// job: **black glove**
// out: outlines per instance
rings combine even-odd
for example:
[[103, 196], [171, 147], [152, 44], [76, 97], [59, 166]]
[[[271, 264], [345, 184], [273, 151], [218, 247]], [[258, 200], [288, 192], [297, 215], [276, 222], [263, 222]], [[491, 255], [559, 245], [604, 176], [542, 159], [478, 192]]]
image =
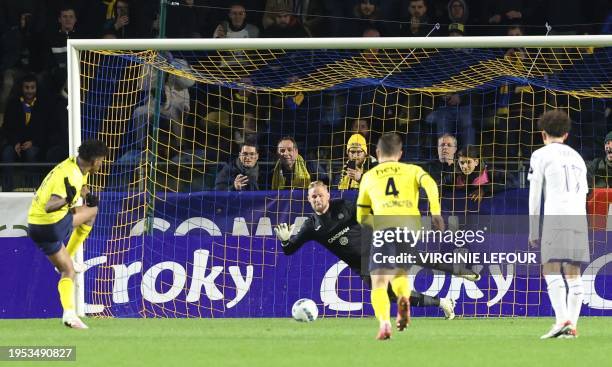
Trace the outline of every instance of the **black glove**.
[[90, 193], [87, 193], [86, 196], [85, 201], [87, 206], [90, 207], [97, 207], [99, 202], [99, 198], [96, 196]]
[[73, 200], [76, 195], [77, 191], [75, 187], [71, 185], [70, 184], [68, 177], [64, 177], [64, 181], [66, 192], [66, 203], [68, 204], [72, 204]]

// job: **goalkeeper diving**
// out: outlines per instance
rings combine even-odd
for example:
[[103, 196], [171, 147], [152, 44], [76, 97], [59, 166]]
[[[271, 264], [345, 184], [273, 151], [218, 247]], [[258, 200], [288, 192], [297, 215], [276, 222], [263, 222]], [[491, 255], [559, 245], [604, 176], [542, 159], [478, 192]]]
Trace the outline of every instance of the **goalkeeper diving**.
[[[308, 200], [315, 214], [310, 215], [295, 234], [292, 234], [294, 227], [282, 222], [275, 228], [276, 236], [281, 242], [284, 255], [293, 255], [302, 245], [311, 240], [319, 243], [344, 262], [370, 286], [372, 281], [367, 273], [367, 261], [362, 266], [362, 247], [361, 242], [362, 230], [356, 219], [356, 205], [344, 199], [331, 200], [327, 185], [319, 180], [310, 184], [308, 191]], [[410, 305], [417, 307], [440, 307], [448, 320], [455, 318], [454, 308], [456, 302], [452, 299], [428, 296], [412, 289], [410, 297]], [[481, 276], [468, 269], [459, 269], [447, 264], [418, 264], [426, 267], [443, 271], [476, 282]], [[396, 297], [389, 285], [388, 290], [389, 297], [395, 301]], [[368, 254], [364, 254], [365, 258], [367, 260]]]
[[[63, 312], [62, 322], [68, 327], [78, 329], [85, 329], [89, 328], [80, 320], [75, 311], [74, 280], [76, 272], [82, 272], [86, 267], [82, 264], [74, 264], [72, 258], [89, 235], [98, 212], [98, 198], [89, 191], [87, 184], [89, 175], [95, 173], [100, 170], [108, 149], [104, 142], [97, 140], [87, 140], [78, 148], [78, 157], [71, 157], [58, 164], [49, 172], [36, 192], [28, 214], [28, 232], [29, 236], [43, 252], [60, 273], [60, 279], [58, 283], [58, 289]], [[80, 196], [86, 205], [77, 207]], [[69, 238], [66, 245], [64, 245], [65, 238]]]

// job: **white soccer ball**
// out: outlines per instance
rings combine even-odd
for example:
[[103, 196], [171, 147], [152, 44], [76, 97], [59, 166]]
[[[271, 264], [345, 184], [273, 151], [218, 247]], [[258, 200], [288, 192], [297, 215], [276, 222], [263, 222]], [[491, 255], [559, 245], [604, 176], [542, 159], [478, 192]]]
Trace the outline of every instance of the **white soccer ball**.
[[316, 320], [318, 316], [318, 309], [314, 301], [310, 299], [304, 298], [296, 301], [292, 308], [292, 314], [293, 318], [297, 321], [304, 322], [311, 322]]

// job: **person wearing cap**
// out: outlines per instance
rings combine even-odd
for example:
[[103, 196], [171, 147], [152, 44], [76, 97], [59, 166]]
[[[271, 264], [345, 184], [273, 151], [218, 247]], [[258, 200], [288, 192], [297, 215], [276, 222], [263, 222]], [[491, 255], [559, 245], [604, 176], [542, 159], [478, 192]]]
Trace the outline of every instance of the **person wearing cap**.
[[360, 134], [352, 134], [347, 143], [347, 151], [348, 160], [344, 166], [341, 179], [338, 184], [338, 189], [344, 190], [347, 189], [359, 189], [359, 184], [364, 173], [376, 165], [377, 161], [374, 157], [368, 155], [368, 151], [366, 139]]
[[588, 182], [590, 188], [612, 188], [612, 130], [605, 136], [604, 147], [605, 156], [596, 158], [587, 164], [588, 174]]

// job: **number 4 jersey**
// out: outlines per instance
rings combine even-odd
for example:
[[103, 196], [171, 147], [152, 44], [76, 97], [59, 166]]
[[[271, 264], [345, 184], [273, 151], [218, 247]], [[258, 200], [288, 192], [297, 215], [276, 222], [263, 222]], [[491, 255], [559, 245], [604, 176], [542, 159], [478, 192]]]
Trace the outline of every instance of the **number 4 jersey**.
[[430, 212], [434, 215], [439, 215], [441, 211], [437, 185], [430, 175], [419, 166], [397, 162], [384, 162], [369, 170], [363, 175], [357, 201], [357, 220], [361, 223], [365, 216], [372, 214], [377, 216], [382, 215], [406, 216], [410, 215], [421, 217], [418, 207], [419, 197], [419, 188], [422, 187], [426, 192], [430, 205]]

